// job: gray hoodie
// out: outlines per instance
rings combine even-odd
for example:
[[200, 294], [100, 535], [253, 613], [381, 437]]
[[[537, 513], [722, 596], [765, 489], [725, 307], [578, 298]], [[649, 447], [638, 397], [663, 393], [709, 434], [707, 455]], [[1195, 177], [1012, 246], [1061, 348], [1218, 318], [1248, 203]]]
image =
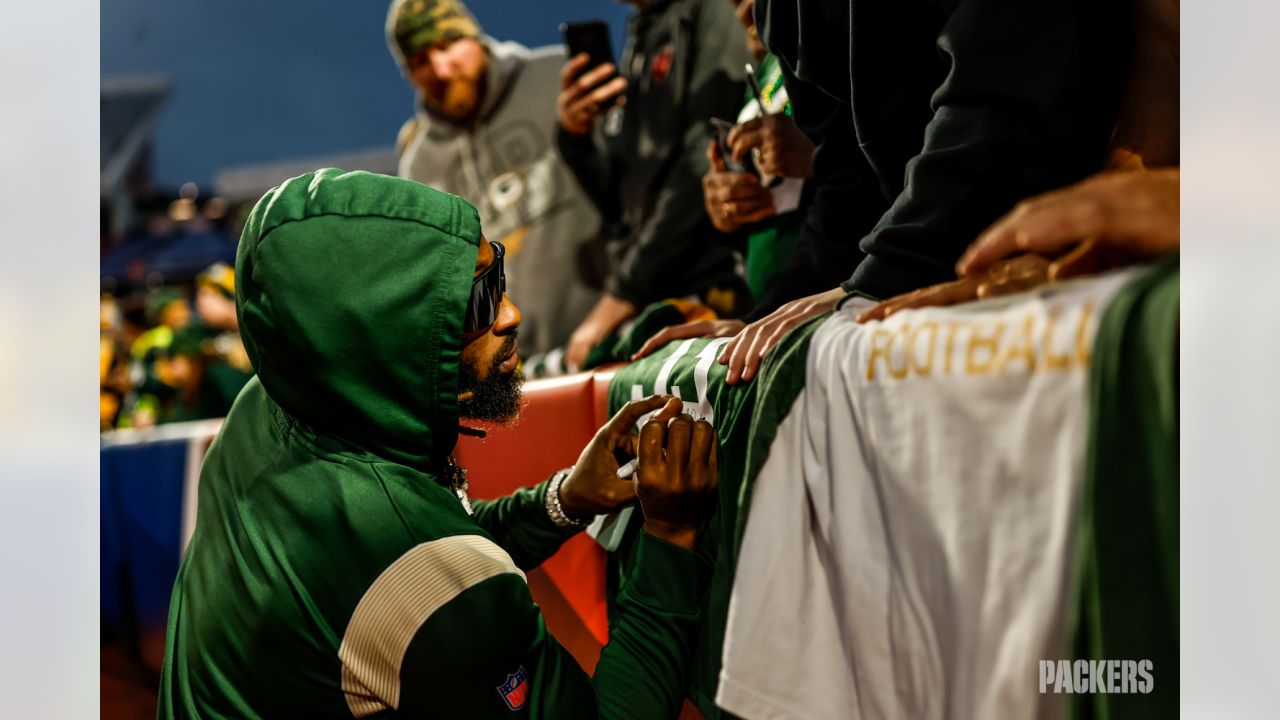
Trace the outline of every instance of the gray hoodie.
[[560, 70], [566, 60], [563, 48], [552, 46], [530, 50], [515, 42], [500, 42], [486, 36], [482, 41], [490, 53], [485, 91], [474, 127], [460, 126], [419, 106], [416, 121], [400, 161], [399, 175], [463, 197], [477, 207], [487, 239], [505, 243], [508, 292], [522, 310], [521, 345], [525, 353], [541, 353], [562, 345], [595, 303], [603, 276], [591, 250], [599, 234], [600, 216], [563, 164], [556, 147], [557, 116], [556, 109]]

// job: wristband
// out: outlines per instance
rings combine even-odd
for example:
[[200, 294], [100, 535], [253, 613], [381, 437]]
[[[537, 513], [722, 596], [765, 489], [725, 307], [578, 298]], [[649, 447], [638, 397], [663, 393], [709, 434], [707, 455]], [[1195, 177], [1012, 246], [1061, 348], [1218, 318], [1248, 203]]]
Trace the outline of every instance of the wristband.
[[560, 489], [575, 467], [570, 467], [557, 473], [548, 484], [545, 496], [545, 507], [549, 517], [556, 526], [561, 528], [578, 530], [585, 529], [590, 523], [570, 518], [563, 510], [560, 497]]

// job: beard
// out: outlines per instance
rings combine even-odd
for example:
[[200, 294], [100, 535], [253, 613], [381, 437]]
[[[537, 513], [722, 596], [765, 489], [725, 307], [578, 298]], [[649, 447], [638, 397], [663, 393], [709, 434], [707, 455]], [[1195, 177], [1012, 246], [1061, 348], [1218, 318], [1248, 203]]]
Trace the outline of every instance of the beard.
[[515, 349], [516, 338], [511, 336], [491, 362], [487, 379], [481, 380], [474, 367], [466, 363], [461, 363], [459, 378], [459, 393], [471, 392], [470, 396], [459, 401], [459, 415], [463, 418], [509, 425], [517, 418], [521, 407], [523, 375], [519, 370], [509, 373], [503, 372], [499, 367]]
[[431, 110], [456, 123], [463, 123], [474, 115], [478, 107], [483, 88], [483, 82], [482, 78], [459, 78], [442, 84], [436, 93], [424, 95], [423, 102]]

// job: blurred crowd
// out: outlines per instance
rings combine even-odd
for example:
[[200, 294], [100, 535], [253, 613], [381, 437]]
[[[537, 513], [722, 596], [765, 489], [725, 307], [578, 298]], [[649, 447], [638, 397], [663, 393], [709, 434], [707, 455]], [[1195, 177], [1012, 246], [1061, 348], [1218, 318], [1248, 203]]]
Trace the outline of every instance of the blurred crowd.
[[103, 293], [100, 308], [100, 429], [143, 428], [165, 423], [224, 417], [239, 390], [252, 375], [252, 368], [239, 335], [235, 306], [234, 269], [223, 262], [210, 266], [197, 277], [193, 287], [169, 286], [118, 297]]

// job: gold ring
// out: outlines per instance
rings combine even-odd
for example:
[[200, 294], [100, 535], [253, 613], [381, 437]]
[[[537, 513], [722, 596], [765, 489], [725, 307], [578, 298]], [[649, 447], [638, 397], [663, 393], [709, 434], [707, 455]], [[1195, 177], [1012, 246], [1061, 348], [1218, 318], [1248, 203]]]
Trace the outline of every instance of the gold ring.
[[722, 211], [722, 218], [727, 219], [731, 216], [730, 205], [728, 202], [724, 202], [721, 209]]

